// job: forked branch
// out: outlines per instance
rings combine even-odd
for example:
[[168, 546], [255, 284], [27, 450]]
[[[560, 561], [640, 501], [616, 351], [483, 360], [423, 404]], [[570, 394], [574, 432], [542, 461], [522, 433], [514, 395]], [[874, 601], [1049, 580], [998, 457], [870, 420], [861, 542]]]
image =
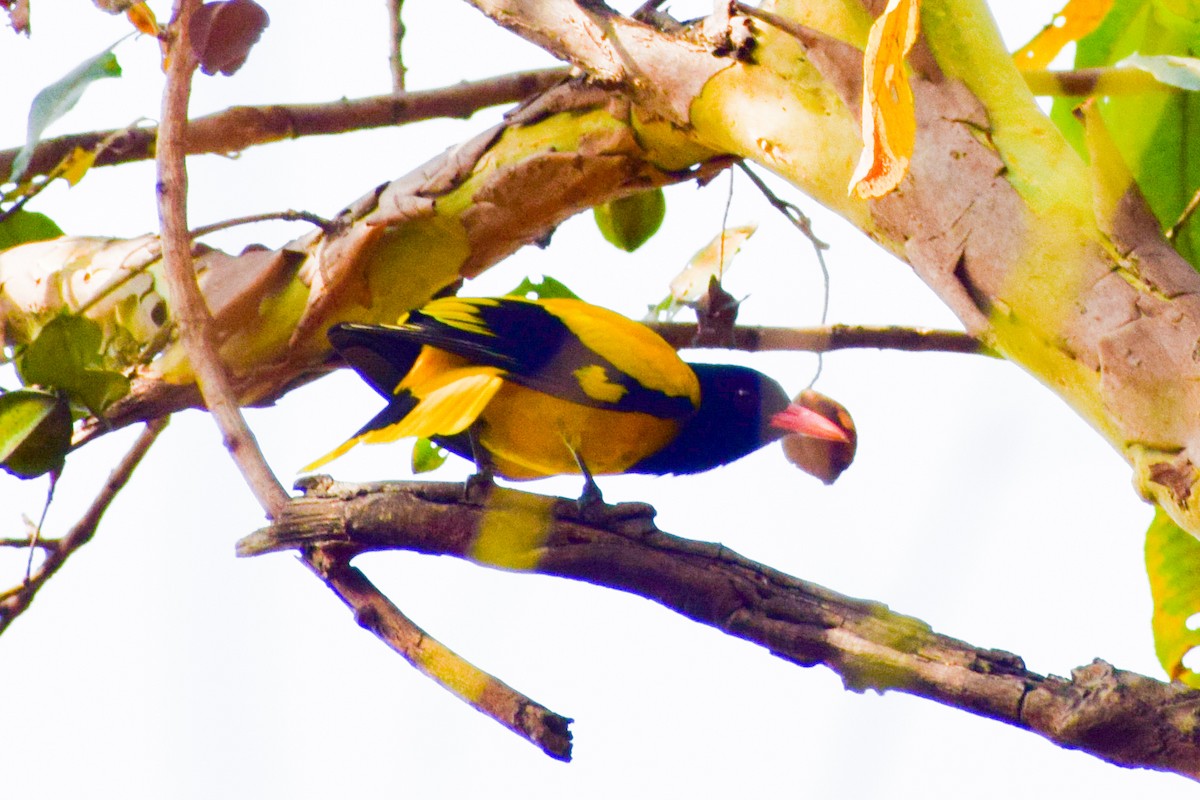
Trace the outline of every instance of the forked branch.
[[307, 495], [294, 501], [274, 524], [240, 541], [239, 555], [321, 545], [341, 548], [346, 558], [360, 552], [393, 549], [459, 557], [483, 564], [580, 580], [647, 597], [695, 621], [758, 644], [800, 666], [824, 665], [838, 673], [849, 690], [902, 691], [1032, 731], [1063, 747], [1082, 750], [1119, 766], [1159, 769], [1200, 780], [1200, 744], [1192, 734], [1200, 723], [1200, 692], [1118, 669], [1100, 660], [1074, 670], [1070, 679], [1031, 673], [1017, 655], [978, 647], [932, 631], [926, 624], [874, 602], [847, 597], [748, 560], [719, 545], [686, 540], [658, 530], [651, 521], [652, 509], [639, 504], [609, 507], [582, 518], [573, 502], [495, 488], [482, 503], [464, 500], [461, 484], [394, 483], [355, 485], [314, 478], [304, 484]]

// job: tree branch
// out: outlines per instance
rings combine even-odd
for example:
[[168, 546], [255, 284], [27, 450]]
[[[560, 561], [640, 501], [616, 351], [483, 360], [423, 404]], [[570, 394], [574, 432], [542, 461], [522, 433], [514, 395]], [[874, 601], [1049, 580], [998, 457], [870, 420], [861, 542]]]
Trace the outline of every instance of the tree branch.
[[1032, 731], [1063, 747], [1080, 750], [1117, 765], [1158, 769], [1200, 779], [1200, 743], [1191, 733], [1200, 723], [1200, 692], [1121, 670], [1099, 660], [1073, 671], [1070, 679], [1033, 673], [1013, 654], [975, 646], [934, 632], [922, 621], [893, 612], [883, 604], [846, 597], [744, 558], [721, 546], [678, 538], [658, 530], [651, 521], [652, 509], [640, 504], [607, 507], [583, 521], [574, 502], [496, 488], [480, 503], [463, 500], [462, 485], [417, 483], [341, 484], [319, 477], [304, 482], [305, 496], [297, 499], [271, 527], [256, 532], [237, 543], [242, 556], [317, 544], [341, 547], [346, 557], [365, 551], [401, 549], [432, 555], [451, 555], [482, 564], [574, 579], [629, 592], [655, 601], [693, 620], [754, 643], [799, 666], [825, 665], [839, 674], [849, 690], [901, 691]]
[[837, 325], [805, 328], [790, 328], [740, 325], [733, 328], [733, 341], [720, 341], [718, 332], [701, 338], [698, 326], [690, 323], [669, 323], [661, 322], [648, 325], [677, 349], [694, 348], [725, 348], [752, 352], [769, 351], [792, 351], [824, 353], [845, 349], [872, 348], [916, 352], [938, 352], [996, 355], [973, 336], [957, 331], [897, 326], [865, 326]]
[[221, 361], [211, 328], [212, 318], [196, 280], [186, 215], [187, 175], [185, 166], [187, 113], [192, 75], [197, 65], [188, 42], [190, 17], [199, 4], [196, 0], [176, 0], [172, 29], [174, 37], [167, 49], [168, 66], [162, 106], [162, 121], [157, 142], [158, 198], [164, 272], [171, 299], [171, 315], [177, 323], [186, 354], [195, 374], [200, 393], [224, 437], [226, 446], [268, 517], [275, 517], [287, 503], [288, 495], [270, 470], [241, 414], [229, 376]]
[[[63, 565], [72, 554], [91, 540], [104, 514], [121, 489], [125, 486], [143, 457], [167, 424], [169, 418], [163, 417], [148, 423], [131, 448], [113, 470], [85, 513], [66, 535], [58, 539], [39, 541], [37, 546], [45, 552], [44, 560], [23, 584], [0, 594], [0, 634], [17, 617], [29, 607], [38, 591]], [[9, 546], [16, 544], [16, 540], [4, 539], [2, 545]], [[30, 546], [27, 539], [23, 545]]]
[[303, 561], [354, 613], [357, 622], [402, 656], [414, 667], [475, 708], [541, 749], [548, 755], [559, 760], [569, 761], [571, 754], [570, 719], [557, 714], [471, 664], [430, 636], [405, 615], [378, 590], [360, 570], [350, 566], [349, 561], [354, 553], [338, 547], [305, 549]]
[[[442, 88], [318, 104], [237, 106], [188, 122], [186, 134], [188, 155], [238, 152], [254, 146], [309, 136], [333, 134], [390, 126], [443, 117], [466, 118], [486, 107], [518, 102], [551, 87], [568, 76], [566, 67], [519, 72]], [[74, 134], [41, 141], [33, 155], [26, 176], [46, 175], [77, 147], [90, 151], [101, 148], [94, 166], [107, 166], [152, 159], [159, 128], [150, 126]], [[0, 151], [0, 184], [10, 178], [12, 164], [20, 147]]]

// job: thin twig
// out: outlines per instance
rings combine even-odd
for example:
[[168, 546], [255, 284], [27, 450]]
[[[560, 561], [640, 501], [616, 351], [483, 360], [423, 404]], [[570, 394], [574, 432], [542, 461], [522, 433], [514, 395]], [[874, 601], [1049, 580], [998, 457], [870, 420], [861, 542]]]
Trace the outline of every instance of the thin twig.
[[189, 234], [192, 239], [198, 238], [215, 232], [243, 225], [275, 220], [307, 222], [327, 232], [333, 227], [333, 223], [329, 220], [311, 212], [292, 210], [266, 212], [227, 219], [192, 229]]
[[199, 6], [198, 0], [176, 0], [171, 28], [174, 36], [168, 47], [168, 63], [157, 151], [159, 209], [165, 278], [172, 298], [171, 313], [179, 328], [182, 342], [201, 394], [224, 437], [226, 446], [268, 517], [276, 516], [288, 502], [288, 495], [271, 471], [241, 413], [228, 375], [220, 359], [211, 331], [212, 319], [198, 286], [191, 256], [191, 243], [186, 218], [187, 176], [185, 165], [187, 114], [192, 75], [197, 65], [188, 42], [190, 14]]
[[304, 553], [303, 561], [354, 612], [356, 621], [403, 657], [416, 669], [437, 682], [476, 709], [559, 760], [570, 761], [571, 749], [570, 719], [557, 714], [471, 664], [430, 636], [405, 615], [357, 569], [349, 565], [349, 554], [336, 548], [314, 548]]
[[1177, 220], [1170, 228], [1165, 231], [1165, 237], [1168, 241], [1172, 241], [1177, 237], [1179, 232], [1195, 213], [1200, 204], [1200, 189], [1197, 190]]
[[699, 330], [696, 324], [659, 322], [647, 324], [677, 349], [694, 348], [737, 349], [751, 352], [770, 351], [792, 351], [822, 353], [846, 349], [883, 349], [913, 352], [942, 352], [996, 356], [978, 339], [966, 333], [956, 331], [895, 326], [860, 326], [838, 325], [804, 328], [738, 326], [734, 328], [732, 342], [723, 337], [720, 341], [697, 340]]
[[[562, 81], [568, 74], [567, 68], [552, 68], [513, 73], [436, 89], [317, 104], [250, 106], [233, 107], [189, 122], [186, 133], [188, 154], [240, 152], [250, 147], [309, 136], [333, 134], [397, 125], [435, 118], [465, 118], [484, 108], [521, 101]], [[78, 146], [89, 151], [108, 138], [113, 143], [99, 153], [93, 166], [107, 166], [152, 159], [158, 131], [154, 126], [67, 135], [42, 141], [33, 154], [26, 175], [45, 175]], [[0, 151], [0, 184], [9, 179], [12, 165], [20, 147]]]
[[[163, 417], [148, 423], [131, 448], [113, 470], [85, 513], [66, 535], [58, 539], [39, 541], [38, 545], [45, 553], [44, 559], [23, 584], [0, 594], [0, 634], [18, 616], [28, 608], [40, 588], [49, 580], [74, 552], [91, 540], [105, 512], [115, 497], [128, 481], [145, 454], [167, 424], [169, 418]], [[5, 539], [2, 544], [8, 546], [12, 540]]]
[[[827, 325], [831, 298], [831, 285], [829, 269], [824, 257], [824, 251], [829, 249], [829, 245], [818, 238], [813, 231], [811, 220], [798, 206], [781, 198], [772, 191], [758, 174], [742, 160], [738, 165], [768, 202], [809, 240], [813, 248], [822, 277], [822, 301], [819, 322], [821, 326]], [[816, 368], [807, 388], [812, 388], [819, 378], [824, 366], [824, 353], [818, 352]]]
[[399, 93], [405, 91], [405, 81], [406, 71], [402, 54], [402, 45], [406, 30], [401, 17], [403, 5], [403, 0], [387, 0], [386, 4], [389, 17], [390, 34], [389, 41], [390, 45], [389, 64], [391, 72], [394, 92]]

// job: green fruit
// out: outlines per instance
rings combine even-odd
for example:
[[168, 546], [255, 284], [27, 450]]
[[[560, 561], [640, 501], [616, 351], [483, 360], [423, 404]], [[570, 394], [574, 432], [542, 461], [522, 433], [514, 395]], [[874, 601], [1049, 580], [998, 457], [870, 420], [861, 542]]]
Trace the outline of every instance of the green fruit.
[[658, 230], [664, 218], [666, 209], [664, 192], [657, 188], [596, 206], [593, 210], [597, 226], [605, 239], [615, 246], [627, 252], [633, 252], [652, 237]]

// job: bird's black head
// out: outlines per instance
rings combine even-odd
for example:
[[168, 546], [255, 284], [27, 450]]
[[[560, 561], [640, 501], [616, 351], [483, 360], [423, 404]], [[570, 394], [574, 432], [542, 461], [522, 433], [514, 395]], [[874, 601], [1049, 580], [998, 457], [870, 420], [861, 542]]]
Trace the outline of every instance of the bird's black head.
[[770, 421], [792, 405], [782, 387], [768, 376], [749, 368], [732, 365], [692, 364], [700, 384], [701, 401], [698, 410], [683, 426], [676, 438], [662, 450], [638, 463], [630, 471], [653, 474], [687, 474], [705, 471], [734, 461], [787, 434], [788, 430], [773, 426]]

